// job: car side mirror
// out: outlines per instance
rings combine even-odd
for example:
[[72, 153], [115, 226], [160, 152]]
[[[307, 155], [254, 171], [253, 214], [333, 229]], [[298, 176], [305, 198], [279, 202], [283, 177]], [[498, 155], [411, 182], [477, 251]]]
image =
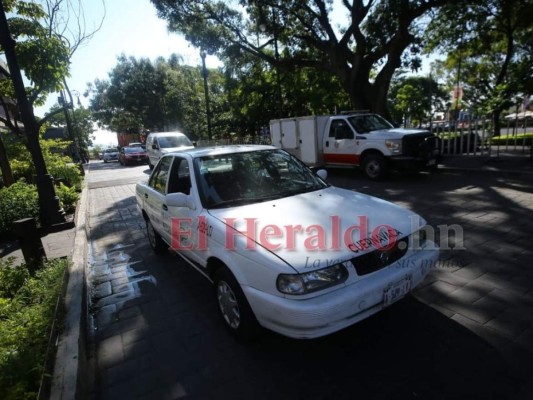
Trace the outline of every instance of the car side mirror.
[[316, 175], [320, 177], [321, 179], [325, 181], [327, 178], [328, 174], [326, 170], [325, 169], [321, 169], [317, 171], [316, 170]]
[[152, 149], [157, 150], [159, 148], [157, 144], [152, 144]]
[[170, 193], [165, 196], [165, 205], [173, 207], [185, 207], [195, 211], [196, 207], [191, 196], [184, 193], [177, 192], [179, 193]]

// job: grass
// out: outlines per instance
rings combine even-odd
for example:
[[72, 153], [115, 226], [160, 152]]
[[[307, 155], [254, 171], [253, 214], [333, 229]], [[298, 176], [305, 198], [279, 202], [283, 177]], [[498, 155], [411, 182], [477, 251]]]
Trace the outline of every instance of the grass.
[[533, 141], [533, 132], [528, 132], [524, 133], [518, 133], [514, 135], [508, 134], [498, 136], [494, 136], [490, 138], [490, 145], [497, 145], [514, 144], [515, 140], [518, 145], [522, 145], [525, 141], [525, 145], [531, 145]]

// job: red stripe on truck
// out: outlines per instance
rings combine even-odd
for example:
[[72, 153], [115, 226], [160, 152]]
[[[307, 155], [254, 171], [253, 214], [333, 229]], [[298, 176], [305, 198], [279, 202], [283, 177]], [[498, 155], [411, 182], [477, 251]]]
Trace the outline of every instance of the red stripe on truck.
[[345, 164], [358, 165], [359, 163], [360, 156], [359, 155], [351, 154], [342, 154], [328, 153], [323, 154], [325, 163], [340, 164]]

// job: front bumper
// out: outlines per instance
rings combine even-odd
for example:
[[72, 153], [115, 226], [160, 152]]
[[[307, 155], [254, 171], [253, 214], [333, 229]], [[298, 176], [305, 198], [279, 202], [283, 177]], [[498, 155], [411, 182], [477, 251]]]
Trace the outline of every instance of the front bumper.
[[390, 157], [390, 165], [393, 169], [402, 170], [420, 170], [425, 169], [434, 168], [440, 163], [441, 159], [440, 155], [436, 155], [429, 158], [414, 157], [400, 156], [396, 156]]
[[310, 339], [326, 335], [347, 327], [372, 315], [384, 308], [385, 291], [393, 284], [407, 277], [411, 280], [410, 290], [419, 285], [435, 264], [439, 254], [438, 247], [430, 241], [424, 248], [418, 251], [410, 253], [390, 266], [375, 272], [353, 284], [339, 287], [339, 289], [316, 297], [303, 299], [280, 297], [263, 292], [245, 285], [243, 289], [259, 323], [264, 327], [289, 337], [304, 339]]

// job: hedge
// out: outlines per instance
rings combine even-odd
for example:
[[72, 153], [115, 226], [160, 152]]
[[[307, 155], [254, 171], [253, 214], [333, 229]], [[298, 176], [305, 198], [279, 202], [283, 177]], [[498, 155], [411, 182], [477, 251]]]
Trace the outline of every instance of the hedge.
[[20, 399], [35, 399], [39, 390], [43, 373], [51, 329], [55, 316], [59, 316], [59, 321], [63, 320], [64, 310], [62, 302], [59, 309], [60, 313], [56, 315], [56, 305], [62, 288], [64, 273], [68, 263], [65, 259], [59, 259], [46, 262], [43, 268], [37, 272], [34, 277], [30, 277], [25, 265], [17, 266], [12, 266], [12, 259], [0, 261], [0, 398], [5, 400]]

